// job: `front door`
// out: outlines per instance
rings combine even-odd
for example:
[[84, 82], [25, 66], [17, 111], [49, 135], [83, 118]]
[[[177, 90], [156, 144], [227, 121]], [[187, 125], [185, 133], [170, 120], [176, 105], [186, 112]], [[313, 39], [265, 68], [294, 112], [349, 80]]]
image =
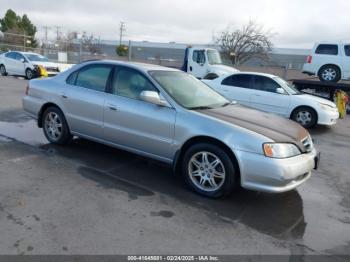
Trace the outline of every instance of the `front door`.
[[205, 50], [193, 50], [191, 54], [191, 51], [190, 54], [188, 58], [188, 70], [187, 72], [191, 74], [197, 78], [201, 79], [205, 76], [207, 72], [206, 66]]
[[172, 146], [174, 134], [176, 113], [174, 108], [160, 106], [140, 100], [140, 95], [142, 91], [155, 91], [159, 92], [153, 84], [148, 80], [146, 76], [136, 70], [124, 67], [119, 67], [114, 74], [111, 86], [110, 94], [106, 97], [104, 112], [104, 133], [107, 140], [119, 145], [166, 159], [172, 159]]
[[277, 82], [270, 78], [263, 76], [255, 75], [253, 85], [254, 90], [251, 99], [251, 106], [255, 108], [260, 110], [277, 114], [284, 116], [287, 116], [288, 110], [290, 103], [290, 97], [287, 93], [283, 94], [277, 93], [277, 88], [282, 88]]

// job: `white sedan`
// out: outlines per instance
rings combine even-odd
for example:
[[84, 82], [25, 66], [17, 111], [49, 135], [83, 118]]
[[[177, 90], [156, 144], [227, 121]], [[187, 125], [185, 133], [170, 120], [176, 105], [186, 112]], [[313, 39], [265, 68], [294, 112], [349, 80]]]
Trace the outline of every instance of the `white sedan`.
[[45, 57], [39, 54], [27, 52], [10, 51], [0, 55], [0, 71], [1, 75], [14, 75], [25, 76], [29, 80], [35, 77], [40, 76], [40, 67], [46, 70], [47, 74], [50, 76], [54, 76], [63, 71], [59, 64], [51, 62]]
[[297, 122], [307, 128], [313, 127], [317, 124], [330, 126], [336, 124], [339, 114], [338, 110], [335, 104], [329, 100], [311, 95], [301, 93], [290, 84], [281, 78], [273, 75], [268, 74], [244, 72], [240, 72], [229, 75], [225, 75], [213, 80], [202, 80], [208, 85], [226, 97], [239, 103], [259, 110], [274, 113], [289, 118]]

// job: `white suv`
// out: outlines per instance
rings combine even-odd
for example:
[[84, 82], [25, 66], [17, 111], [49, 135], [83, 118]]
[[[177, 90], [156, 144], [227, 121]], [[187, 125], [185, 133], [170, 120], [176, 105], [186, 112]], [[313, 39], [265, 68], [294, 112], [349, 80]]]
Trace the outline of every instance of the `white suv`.
[[326, 82], [337, 82], [341, 80], [350, 80], [350, 44], [338, 43], [317, 43], [312, 50], [312, 54], [307, 57], [307, 61], [303, 68], [303, 73], [310, 75], [317, 75], [321, 81]]

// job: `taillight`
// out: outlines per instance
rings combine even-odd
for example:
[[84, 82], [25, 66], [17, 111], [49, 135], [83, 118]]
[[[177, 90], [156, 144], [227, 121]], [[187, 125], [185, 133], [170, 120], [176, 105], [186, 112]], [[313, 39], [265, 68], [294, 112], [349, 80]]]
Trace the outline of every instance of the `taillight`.
[[310, 64], [312, 63], [312, 57], [310, 54], [307, 58], [307, 63]]
[[25, 95], [29, 95], [29, 83], [26, 87], [25, 91]]

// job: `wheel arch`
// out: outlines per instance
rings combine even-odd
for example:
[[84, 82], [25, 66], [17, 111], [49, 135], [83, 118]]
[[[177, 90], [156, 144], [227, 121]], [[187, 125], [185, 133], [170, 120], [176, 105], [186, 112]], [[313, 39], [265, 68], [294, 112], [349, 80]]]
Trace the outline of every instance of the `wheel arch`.
[[301, 108], [308, 108], [312, 110], [313, 111], [314, 111], [316, 118], [316, 125], [318, 122], [318, 113], [316, 109], [311, 106], [307, 105], [300, 105], [296, 107], [291, 111], [290, 116], [289, 118], [292, 119], [293, 115], [295, 112], [296, 111]]
[[333, 63], [326, 63], [328, 64], [321, 65], [317, 71], [317, 76], [319, 76], [320, 72], [323, 67], [329, 66], [333, 66], [338, 68], [340, 72], [341, 78], [342, 76], [342, 72], [343, 72], [342, 68], [339, 64]]
[[52, 102], [48, 102], [44, 104], [43, 104], [38, 113], [38, 116], [37, 121], [38, 127], [42, 128], [43, 126], [43, 115], [47, 108], [51, 107], [55, 107], [59, 109], [61, 111], [65, 118], [68, 126], [69, 127], [66, 116], [65, 115], [62, 109], [56, 104]]
[[190, 147], [196, 144], [203, 143], [208, 143], [213, 145], [218, 146], [224, 150], [227, 153], [238, 172], [238, 176], [239, 182], [240, 185], [241, 175], [239, 163], [239, 162], [234, 152], [223, 142], [215, 138], [208, 136], [196, 136], [187, 140], [182, 146], [176, 153], [173, 165], [173, 170], [175, 174], [178, 174], [181, 168], [181, 164], [185, 153]]

